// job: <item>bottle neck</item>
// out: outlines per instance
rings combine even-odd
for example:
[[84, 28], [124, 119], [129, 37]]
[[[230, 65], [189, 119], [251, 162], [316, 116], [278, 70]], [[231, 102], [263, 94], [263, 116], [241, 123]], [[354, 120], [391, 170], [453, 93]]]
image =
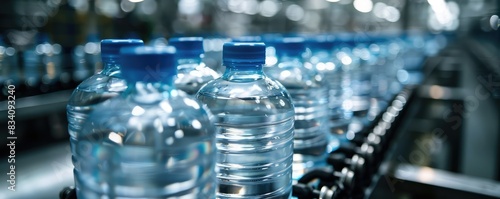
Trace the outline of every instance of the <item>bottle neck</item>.
[[108, 76], [120, 76], [121, 72], [120, 69], [121, 69], [118, 58], [116, 57], [112, 57], [104, 58], [103, 56], [102, 60], [103, 66], [103, 70], [99, 73]]
[[230, 81], [237, 81], [244, 82], [253, 81], [264, 78], [265, 75], [263, 71], [263, 63], [249, 64], [245, 64], [237, 63], [239, 64], [232, 63], [230, 64], [225, 64], [226, 68], [224, 73], [221, 78]]

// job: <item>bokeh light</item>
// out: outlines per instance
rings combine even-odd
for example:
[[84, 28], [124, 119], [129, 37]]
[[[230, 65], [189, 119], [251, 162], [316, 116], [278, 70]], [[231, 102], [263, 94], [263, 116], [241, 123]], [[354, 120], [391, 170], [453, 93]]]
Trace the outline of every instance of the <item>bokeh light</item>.
[[271, 0], [265, 0], [260, 3], [260, 15], [264, 16], [265, 17], [272, 17], [277, 14], [280, 8], [280, 6], [277, 1]]
[[368, 12], [372, 11], [373, 7], [373, 2], [370, 0], [354, 0], [353, 4], [354, 8], [360, 12], [364, 13], [368, 13]]
[[303, 19], [304, 15], [304, 10], [301, 6], [294, 4], [290, 5], [289, 5], [286, 10], [286, 17], [291, 20], [294, 21], [298, 21], [302, 19]]

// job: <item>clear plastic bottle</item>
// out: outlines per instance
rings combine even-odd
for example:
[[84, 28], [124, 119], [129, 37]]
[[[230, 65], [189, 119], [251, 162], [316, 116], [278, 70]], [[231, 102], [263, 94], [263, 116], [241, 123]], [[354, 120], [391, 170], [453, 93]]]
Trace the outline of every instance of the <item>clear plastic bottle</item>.
[[62, 48], [60, 44], [55, 43], [51, 44], [48, 39], [44, 43], [39, 45], [42, 52], [41, 59], [42, 57], [42, 74], [40, 90], [43, 92], [50, 92], [57, 91], [62, 89], [62, 84], [60, 80], [62, 68], [63, 55], [61, 54]]
[[421, 83], [424, 79], [424, 75], [422, 69], [423, 64], [425, 57], [425, 40], [421, 33], [417, 32], [409, 31], [403, 35], [404, 45], [403, 57], [404, 63], [403, 68], [397, 72], [397, 77], [400, 82], [404, 85], [416, 85]]
[[[374, 96], [378, 99], [387, 102], [393, 99], [392, 98], [401, 90], [401, 86], [397, 80], [397, 72], [403, 67], [402, 52], [403, 45], [403, 41], [397, 34], [391, 33], [386, 33], [384, 34], [374, 35], [372, 38], [374, 42], [370, 45], [370, 49], [373, 53], [378, 59], [378, 70], [375, 71], [374, 75], [378, 75], [378, 78], [373, 78], [373, 83], [378, 83], [379, 85], [377, 90], [379, 94]], [[384, 107], [381, 108], [385, 109]]]
[[202, 60], [204, 55], [203, 42], [203, 37], [180, 37], [178, 38], [171, 38], [169, 41], [169, 45], [176, 47], [177, 66], [178, 72], [175, 82], [176, 88], [181, 90], [192, 96], [194, 96], [199, 89], [205, 84], [211, 80], [218, 78], [219, 74], [210, 68], [206, 66]]
[[292, 168], [294, 121], [294, 107], [290, 96], [284, 87], [277, 81], [267, 77], [263, 70], [263, 66], [265, 62], [265, 45], [261, 43], [230, 43], [223, 44], [223, 63], [227, 68], [221, 77], [208, 83], [200, 89], [196, 96], [201, 102], [207, 105], [216, 118], [217, 135], [217, 149], [218, 187], [217, 198], [290, 198], [292, 189]]
[[386, 110], [389, 102], [392, 98], [392, 96], [389, 89], [391, 82], [390, 83], [393, 67], [392, 69], [393, 62], [392, 58], [389, 53], [389, 45], [388, 39], [380, 35], [370, 34], [367, 43], [366, 41], [366, 46], [370, 53], [369, 66], [371, 69], [371, 83], [372, 87], [371, 90], [370, 109], [367, 116], [368, 124], [371, 124], [382, 111]]
[[120, 65], [118, 62], [120, 48], [126, 46], [140, 46], [144, 43], [140, 40], [120, 40], [108, 39], [101, 42], [101, 48], [103, 49], [102, 58], [105, 68], [101, 72], [90, 77], [81, 83], [73, 92], [68, 101], [67, 108], [68, 129], [70, 136], [70, 144], [73, 155], [72, 159], [75, 166], [79, 164], [79, 159], [75, 157], [75, 145], [79, 142], [78, 137], [81, 132], [83, 125], [89, 114], [97, 104], [101, 103], [106, 100], [114, 97], [125, 90], [127, 85], [121, 76]]
[[25, 94], [28, 96], [36, 95], [40, 93], [39, 87], [41, 83], [42, 73], [41, 75], [42, 67], [42, 56], [43, 52], [40, 46], [45, 42], [43, 34], [37, 34], [35, 41], [31, 45], [31, 46], [23, 51], [22, 56], [23, 62], [22, 60], [23, 65], [22, 74], [24, 84], [25, 90]]
[[[89, 34], [87, 37], [87, 41], [84, 46], [84, 50], [85, 64], [86, 69], [92, 73], [90, 74], [94, 74], [102, 70], [103, 70], [103, 65], [104, 65], [101, 61], [100, 57], [101, 51], [99, 43], [99, 37], [98, 35], [94, 33], [95, 34]], [[133, 37], [129, 37], [127, 38], [131, 38]]]
[[[330, 118], [330, 132], [336, 137], [343, 137], [348, 130], [348, 127], [352, 119], [353, 115], [351, 108], [352, 106], [349, 100], [351, 92], [349, 82], [347, 77], [348, 67], [343, 67], [342, 60], [338, 59], [333, 52], [335, 47], [335, 37], [326, 35], [317, 35], [307, 39], [307, 47], [310, 51], [311, 55], [307, 64], [311, 64], [311, 66], [321, 73], [322, 73], [328, 85], [328, 106]], [[333, 147], [336, 143], [331, 143]]]
[[[15, 48], [8, 46], [3, 43], [3, 39], [0, 34], [0, 82], [1, 90], [0, 101], [7, 99], [9, 89], [8, 88], [10, 84], [18, 88], [20, 85], [20, 78], [18, 62], [18, 52], [16, 52]], [[22, 92], [22, 90], [15, 90], [19, 92]]]
[[75, 178], [77, 186], [77, 197], [86, 199], [101, 198], [121, 198], [125, 199], [140, 198], [215, 198], [215, 130], [210, 112], [200, 103], [180, 90], [175, 89], [173, 81], [176, 74], [175, 48], [170, 46], [166, 47], [142, 47], [129, 47], [121, 49], [122, 76], [127, 83], [127, 90], [115, 98], [108, 100], [97, 106], [89, 116], [82, 131], [78, 136], [79, 141], [76, 146], [76, 158], [80, 159], [79, 168], [75, 170]]
[[306, 51], [305, 40], [300, 37], [286, 37], [274, 40], [273, 45], [276, 51], [277, 64], [264, 67], [264, 71], [269, 77], [279, 81], [287, 90], [291, 95], [295, 110], [295, 125], [293, 167], [293, 179], [298, 180], [305, 173], [312, 169], [326, 165], [326, 157], [328, 153], [328, 147], [330, 136], [328, 125], [329, 118], [328, 109], [324, 108], [328, 105], [328, 90], [326, 82], [322, 74], [311, 67], [307, 69], [304, 65], [304, 55]]
[[353, 105], [354, 116], [361, 120], [365, 120], [371, 105], [372, 87], [372, 78], [376, 64], [377, 58], [369, 51], [370, 40], [365, 36], [360, 34], [358, 35], [354, 35], [348, 43], [351, 43], [352, 47], [351, 52], [352, 58], [358, 60], [358, 65], [352, 65], [350, 72], [351, 86], [353, 93], [352, 99]]
[[[86, 78], [91, 77], [94, 72], [93, 70], [89, 70], [86, 65], [87, 65], [87, 60], [85, 56], [85, 45], [77, 45], [73, 50], [71, 56], [72, 54], [72, 59], [74, 67], [73, 68], [67, 67], [66, 69], [67, 73], [70, 73], [72, 77], [73, 82], [77, 82], [79, 83], [83, 82]], [[106, 64], [105, 62], [104, 65]]]

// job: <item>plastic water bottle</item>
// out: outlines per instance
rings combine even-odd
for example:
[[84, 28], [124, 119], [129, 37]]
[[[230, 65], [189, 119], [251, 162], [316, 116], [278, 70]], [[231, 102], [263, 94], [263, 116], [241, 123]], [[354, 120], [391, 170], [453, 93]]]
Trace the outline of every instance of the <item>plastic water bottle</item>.
[[263, 66], [265, 62], [265, 45], [261, 43], [230, 43], [223, 44], [223, 63], [227, 68], [221, 77], [208, 83], [200, 89], [196, 96], [201, 102], [207, 105], [216, 118], [215, 123], [217, 130], [217, 172], [218, 186], [217, 198], [290, 198], [292, 189], [292, 169], [294, 118], [294, 107], [290, 96], [284, 87], [277, 81], [267, 77], [263, 70]]
[[82, 131], [78, 136], [79, 141], [76, 146], [76, 158], [80, 159], [79, 168], [75, 170], [75, 175], [77, 187], [77, 197], [86, 199], [105, 198], [215, 198], [215, 130], [210, 112], [200, 103], [180, 90], [175, 89], [173, 81], [176, 74], [175, 48], [170, 46], [166, 47], [143, 47], [122, 48], [121, 52], [122, 68], [122, 75], [127, 83], [127, 90], [115, 98], [108, 100], [97, 106], [89, 116]]
[[[85, 54], [84, 53], [86, 67], [91, 73], [92, 74], [96, 73], [102, 70], [103, 70], [103, 64], [101, 61], [100, 57], [101, 51], [99, 43], [99, 38], [97, 34], [89, 34], [87, 37], [87, 41], [84, 46], [84, 50]], [[128, 37], [126, 38], [130, 38], [132, 37]]]
[[387, 67], [388, 61], [387, 45], [385, 40], [383, 38], [370, 35], [369, 42], [366, 47], [368, 49], [370, 56], [372, 62], [370, 66], [372, 67], [371, 80], [372, 89], [371, 90], [372, 97], [378, 101], [376, 102], [386, 101], [388, 96], [388, 78], [387, 76], [389, 72]]
[[7, 98], [9, 89], [8, 88], [9, 85], [13, 85], [17, 87], [20, 85], [20, 78], [18, 62], [18, 52], [16, 52], [15, 48], [8, 46], [3, 43], [3, 39], [0, 34], [0, 81], [1, 91], [2, 95], [0, 95], [0, 100], [6, 100]]
[[424, 75], [422, 69], [423, 64], [425, 57], [425, 40], [420, 33], [412, 32], [407, 32], [403, 37], [405, 42], [403, 56], [404, 61], [404, 65], [402, 69], [397, 72], [397, 77], [400, 82], [404, 85], [416, 85], [420, 83], [424, 80]]
[[217, 72], [206, 66], [202, 59], [204, 55], [203, 42], [203, 37], [181, 37], [177, 38], [171, 38], [168, 43], [176, 48], [177, 66], [178, 72], [177, 77], [175, 80], [175, 87], [185, 92], [190, 95], [194, 96], [199, 89], [205, 84], [211, 80], [215, 79], [219, 76]]
[[384, 36], [388, 42], [387, 49], [388, 50], [387, 69], [388, 70], [387, 74], [389, 85], [388, 90], [389, 88], [389, 95], [391, 99], [399, 93], [402, 88], [402, 84], [398, 81], [397, 76], [398, 71], [402, 69], [404, 64], [403, 57], [403, 53], [404, 41], [396, 34], [389, 34]]
[[[373, 35], [372, 38], [373, 42], [370, 46], [370, 50], [377, 58], [378, 62], [377, 67], [373, 74], [374, 75], [372, 83], [377, 84], [378, 88], [373, 90], [377, 92], [375, 96], [379, 101], [385, 101], [386, 103], [392, 99], [402, 88], [396, 78], [397, 76], [397, 71], [401, 69], [403, 65], [403, 61], [401, 56], [402, 48], [402, 41], [396, 34], [392, 33], [384, 33], [386, 34]], [[384, 109], [387, 107], [380, 107]]]
[[[322, 73], [328, 85], [328, 106], [330, 118], [330, 131], [335, 138], [340, 138], [348, 132], [348, 127], [352, 119], [353, 115], [351, 108], [352, 106], [349, 99], [352, 92], [347, 77], [348, 67], [343, 67], [342, 60], [338, 59], [333, 52], [336, 44], [335, 37], [324, 35], [317, 35], [319, 36], [314, 36], [307, 39], [307, 47], [311, 53], [309, 60], [306, 64], [311, 64], [311, 66], [321, 73]], [[348, 59], [343, 61], [347, 64]], [[335, 142], [330, 144], [335, 145]]]
[[312, 169], [326, 165], [326, 157], [328, 153], [328, 147], [330, 136], [328, 125], [329, 116], [327, 107], [328, 101], [328, 90], [326, 82], [322, 75], [311, 67], [307, 69], [304, 65], [304, 60], [303, 56], [306, 51], [305, 40], [300, 37], [287, 37], [275, 40], [273, 45], [276, 51], [277, 59], [277, 65], [264, 67], [264, 72], [270, 77], [279, 81], [287, 90], [291, 95], [295, 110], [295, 125], [293, 167], [293, 179], [298, 180], [305, 173]]
[[75, 145], [79, 142], [78, 137], [82, 130], [83, 124], [88, 117], [88, 115], [94, 108], [98, 104], [106, 100], [114, 97], [125, 90], [127, 85], [121, 76], [119, 60], [119, 51], [121, 47], [128, 46], [140, 46], [144, 43], [140, 40], [117, 40], [110, 39], [101, 41], [101, 48], [103, 49], [102, 58], [105, 67], [101, 72], [90, 77], [81, 83], [73, 92], [68, 101], [67, 108], [68, 129], [70, 136], [70, 144], [73, 155], [72, 159], [75, 166], [79, 164], [80, 159], [75, 157]]
[[69, 72], [70, 70], [66, 69], [71, 75], [74, 82], [81, 82], [83, 81], [94, 73], [94, 71], [93, 70], [89, 70], [86, 65], [85, 50], [85, 45], [77, 45], [74, 49], [71, 55], [72, 55], [72, 59], [74, 67], [74, 69]]
[[22, 60], [23, 58], [23, 66], [22, 73], [23, 71], [24, 84], [26, 91], [27, 96], [35, 95], [40, 93], [39, 87], [41, 82], [41, 79], [42, 57], [43, 52], [39, 46], [44, 42], [41, 35], [37, 35], [36, 40], [31, 46], [23, 51]]
[[351, 38], [354, 41], [350, 41], [353, 45], [351, 50], [353, 59], [359, 60], [357, 65], [352, 65], [350, 72], [351, 86], [353, 93], [352, 99], [353, 105], [354, 116], [362, 120], [366, 119], [371, 104], [370, 99], [372, 95], [372, 75], [375, 71], [374, 69], [376, 65], [376, 57], [372, 55], [369, 49], [370, 41], [366, 36], [361, 35], [357, 35]]
[[60, 80], [62, 69], [63, 59], [62, 50], [62, 46], [56, 43], [50, 44], [48, 39], [43, 43], [38, 46], [42, 51], [42, 74], [40, 90], [43, 92], [48, 92], [61, 90], [62, 86]]

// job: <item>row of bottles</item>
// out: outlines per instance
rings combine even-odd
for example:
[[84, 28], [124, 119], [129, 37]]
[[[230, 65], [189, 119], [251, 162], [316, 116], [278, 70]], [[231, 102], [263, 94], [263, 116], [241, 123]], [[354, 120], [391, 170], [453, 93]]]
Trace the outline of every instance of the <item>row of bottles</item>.
[[293, 184], [309, 171], [325, 166], [328, 155], [338, 147], [340, 142], [346, 142], [346, 134], [357, 130], [351, 126], [356, 120], [362, 125], [368, 125], [372, 109], [381, 110], [402, 87], [397, 75], [407, 66], [397, 59], [405, 59], [404, 42], [386, 37], [353, 39], [352, 35], [282, 36], [234, 38], [233, 42], [225, 43], [222, 52], [223, 74], [219, 74], [205, 65], [203, 60], [203, 38], [171, 38], [167, 46], [155, 47], [143, 46], [142, 40], [102, 40], [101, 45], [101, 56], [104, 67], [101, 72], [83, 81], [74, 91], [67, 105], [71, 146], [73, 157], [75, 180], [78, 198], [134, 198], [138, 197], [237, 198], [241, 197], [290, 198]]
[[[15, 47], [6, 45], [0, 36], [0, 82], [2, 89], [0, 100], [6, 100], [7, 85], [15, 85], [18, 97], [32, 96], [40, 94], [69, 89], [73, 89], [81, 82], [104, 68], [100, 59], [100, 47], [97, 35], [90, 34], [87, 38], [85, 43], [73, 47], [63, 46], [54, 42], [45, 34], [39, 33], [27, 47]], [[367, 42], [364, 46], [368, 47], [370, 53], [375, 56], [377, 61], [383, 60], [382, 56], [387, 56], [389, 62], [384, 66], [395, 65], [394, 70], [385, 73], [397, 78], [396, 81], [406, 84], [417, 84], [422, 78], [419, 67], [424, 57], [435, 55], [446, 43], [446, 37], [442, 35], [436, 35], [432, 34], [426, 35], [408, 33], [402, 36], [395, 35], [377, 36], [352, 36], [353, 34], [338, 34], [335, 38], [336, 49], [345, 46], [354, 56], [351, 61], [369, 58], [366, 48], [355, 48], [346, 44], [361, 44], [363, 39]], [[206, 65], [220, 72], [224, 70], [220, 66], [220, 50], [222, 46], [222, 41], [227, 41], [227, 38], [211, 38], [204, 41], [204, 48], [209, 51], [203, 60], [208, 61]], [[245, 37], [247, 41], [257, 38], [263, 42], [269, 42], [269, 38], [283, 35], [275, 34], [266, 34], [262, 36]], [[164, 38], [160, 37], [147, 42], [149, 45], [162, 46], [169, 42]], [[387, 89], [398, 90], [398, 84], [382, 84], [380, 93]], [[313, 46], [319, 47], [311, 43], [310, 39], [306, 39], [308, 51], [315, 51]], [[344, 61], [350, 62], [345, 53], [338, 54]], [[268, 57], [266, 65], [270, 64], [277, 59]], [[366, 107], [366, 103], [356, 103], [356, 107]], [[324, 65], [320, 63], [320, 69], [325, 70]], [[344, 36], [345, 40], [350, 42], [340, 42]], [[331, 54], [331, 47], [327, 50]], [[306, 34], [306, 38], [312, 37]], [[273, 49], [267, 51], [272, 53]], [[232, 39], [242, 39], [243, 37]]]
[[95, 37], [90, 37], [86, 44], [68, 48], [52, 42], [48, 36], [42, 33], [38, 33], [34, 38], [31, 44], [21, 47], [16, 48], [6, 45], [0, 36], [0, 73], [1, 75], [0, 82], [2, 89], [1, 101], [6, 98], [6, 86], [11, 85], [16, 86], [16, 96], [21, 97], [25, 97], [69, 89], [72, 89], [79, 83], [101, 69], [99, 42]]

